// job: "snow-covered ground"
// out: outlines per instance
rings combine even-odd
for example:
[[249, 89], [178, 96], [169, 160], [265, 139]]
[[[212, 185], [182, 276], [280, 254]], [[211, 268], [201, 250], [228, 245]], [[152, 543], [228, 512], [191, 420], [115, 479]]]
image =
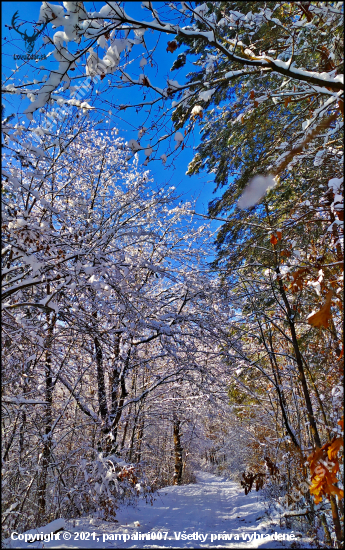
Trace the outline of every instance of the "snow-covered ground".
[[[286, 540], [291, 531], [279, 529], [279, 519], [275, 522], [264, 517], [264, 507], [255, 491], [246, 496], [242, 488], [235, 482], [204, 472], [197, 472], [197, 484], [166, 487], [155, 494], [155, 500], [152, 505], [141, 502], [135, 507], [125, 507], [118, 511], [116, 524], [89, 517], [67, 521], [65, 530], [59, 533], [59, 541], [27, 543], [16, 541], [11, 542], [10, 548], [167, 548], [289, 548], [292, 541]], [[285, 534], [285, 540], [268, 540], [267, 534], [275, 536]], [[150, 534], [150, 540], [135, 540], [134, 537], [140, 539], [140, 534]], [[256, 535], [265, 535], [260, 541]], [[156, 540], [152, 540], [153, 531], [156, 536]], [[82, 536], [89, 540], [80, 540]], [[161, 535], [163, 540], [157, 540]]]

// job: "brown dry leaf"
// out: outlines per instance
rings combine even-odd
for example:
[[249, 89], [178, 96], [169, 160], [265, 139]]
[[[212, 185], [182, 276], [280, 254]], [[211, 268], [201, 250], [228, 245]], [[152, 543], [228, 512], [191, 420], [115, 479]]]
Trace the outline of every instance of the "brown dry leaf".
[[142, 81], [142, 85], [148, 87], [150, 87], [150, 84], [147, 78], [146, 77], [145, 75]]
[[173, 53], [177, 48], [178, 46], [177, 42], [174, 40], [169, 42], [168, 41], [168, 45], [166, 51], [169, 52]]
[[255, 93], [252, 89], [250, 93], [250, 98], [253, 99], [254, 99], [255, 95]]
[[331, 300], [333, 295], [333, 291], [331, 289], [327, 294], [325, 303], [324, 304], [319, 311], [314, 314], [307, 319], [309, 324], [315, 327], [322, 327], [327, 328], [332, 315], [331, 312]]
[[277, 236], [278, 240], [281, 240], [282, 238], [282, 232], [281, 231], [277, 231]]
[[309, 270], [305, 268], [300, 268], [302, 269], [299, 269], [295, 272], [291, 274], [293, 278], [293, 283], [292, 281], [291, 288], [292, 292], [295, 292], [299, 290], [302, 290], [303, 288], [304, 283], [303, 278], [304, 275], [309, 272]]
[[254, 107], [257, 108], [259, 104], [257, 100], [254, 100]]
[[278, 241], [277, 237], [276, 236], [272, 234], [270, 238], [270, 241], [272, 245], [276, 245]]
[[344, 429], [344, 416], [342, 416], [342, 418], [337, 422], [338, 426], [339, 424], [341, 428]]

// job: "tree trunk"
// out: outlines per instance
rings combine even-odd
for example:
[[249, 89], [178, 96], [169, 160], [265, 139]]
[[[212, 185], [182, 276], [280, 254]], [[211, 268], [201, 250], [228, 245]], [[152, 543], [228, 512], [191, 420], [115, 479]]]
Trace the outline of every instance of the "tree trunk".
[[109, 444], [108, 438], [107, 437], [109, 433], [110, 429], [109, 424], [109, 415], [107, 403], [105, 381], [104, 375], [102, 347], [97, 336], [94, 337], [95, 355], [97, 367], [97, 385], [98, 393], [99, 413], [101, 416], [102, 421], [101, 432], [101, 439], [99, 443], [99, 449], [103, 451], [107, 452]]
[[[129, 427], [130, 419], [132, 408], [132, 403], [130, 403], [128, 409], [126, 420], [124, 428], [123, 433], [121, 444], [121, 452], [123, 451], [125, 444], [128, 428]], [[136, 385], [136, 374], [134, 373], [132, 377], [131, 394], [132, 396]]]
[[[290, 331], [292, 343], [296, 360], [300, 380], [305, 400], [308, 418], [312, 435], [316, 448], [321, 448], [321, 443], [314, 415], [312, 404], [304, 370], [303, 361], [300, 351], [295, 328], [294, 317], [295, 312], [291, 308], [284, 287], [280, 272], [278, 255], [276, 250], [274, 251], [275, 263], [275, 270], [279, 287], [279, 292], [282, 297], [286, 310], [286, 316]], [[265, 209], [269, 225], [271, 226], [270, 216], [267, 204], [265, 201]]]
[[332, 515], [336, 537], [338, 544], [338, 548], [341, 548], [343, 539], [342, 537], [341, 526], [339, 515], [338, 508], [335, 496], [334, 495], [330, 495], [330, 501], [331, 505]]
[[183, 449], [181, 444], [180, 421], [175, 416], [173, 426], [174, 448], [175, 463], [174, 468], [173, 485], [180, 485], [182, 481], [182, 472], [183, 466], [182, 455]]
[[300, 351], [293, 318], [294, 312], [291, 308], [284, 289], [280, 275], [279, 266], [276, 269], [280, 293], [283, 299], [286, 309], [287, 319], [289, 326], [293, 346], [300, 380], [305, 400], [308, 418], [315, 446], [321, 449], [321, 443], [315, 419], [310, 395], [305, 375], [302, 357]]
[[[110, 416], [111, 420], [111, 453], [115, 453], [117, 449], [118, 426], [122, 415], [124, 400], [128, 394], [125, 383], [125, 377], [129, 364], [131, 352], [131, 346], [127, 352], [124, 365], [121, 369], [117, 360], [110, 379], [111, 391], [111, 399], [112, 403]], [[119, 351], [119, 344], [117, 347], [117, 358]], [[120, 394], [118, 398], [119, 389], [120, 387]]]
[[98, 393], [99, 411], [105, 428], [108, 420], [108, 410], [106, 396], [105, 380], [104, 376], [102, 347], [97, 337], [94, 337], [95, 353], [97, 368], [97, 381]]
[[140, 424], [137, 437], [137, 445], [136, 458], [136, 462], [139, 463], [141, 459], [141, 448], [143, 439], [144, 431], [144, 416], [142, 416], [140, 423]]
[[286, 400], [282, 388], [283, 387], [275, 354], [273, 350], [273, 345], [272, 336], [269, 337], [270, 350], [268, 347], [266, 340], [260, 321], [258, 320], [259, 327], [262, 340], [268, 355], [272, 370], [276, 386], [276, 390], [278, 395], [279, 403], [285, 427], [293, 443], [298, 451], [300, 452], [300, 444], [297, 440], [295, 434], [291, 428], [288, 416], [288, 410]]
[[51, 456], [52, 435], [51, 431], [52, 427], [52, 404], [53, 400], [52, 396], [53, 392], [52, 361], [52, 355], [51, 350], [53, 333], [56, 321], [56, 314], [54, 314], [51, 322], [48, 314], [47, 313], [48, 333], [45, 345], [46, 349], [45, 356], [45, 402], [46, 400], [44, 423], [44, 437], [41, 468], [41, 473], [38, 480], [38, 493], [37, 497], [38, 505], [38, 515], [37, 519], [38, 523], [45, 521], [46, 511], [46, 502], [47, 482], [48, 472]]
[[321, 514], [320, 520], [324, 530], [325, 536], [325, 538], [327, 545], [331, 546], [332, 544], [331, 534], [330, 533], [325, 515], [326, 514]]

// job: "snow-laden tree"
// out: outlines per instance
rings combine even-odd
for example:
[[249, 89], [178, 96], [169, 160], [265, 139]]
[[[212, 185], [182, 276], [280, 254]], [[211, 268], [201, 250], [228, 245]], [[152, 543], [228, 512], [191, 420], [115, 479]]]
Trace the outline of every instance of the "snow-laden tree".
[[[284, 133], [272, 127], [271, 134], [275, 136], [274, 143], [257, 165], [264, 161], [267, 168], [275, 177], [317, 136], [329, 127], [339, 123], [339, 112], [343, 111], [342, 42], [343, 4], [315, 2], [307, 5], [298, 3], [270, 2], [241, 3], [235, 2], [197, 3], [191, 2], [154, 4], [144, 1], [141, 6], [146, 13], [141, 17], [128, 14], [132, 6], [115, 2], [105, 4], [97, 11], [89, 11], [83, 3], [73, 2], [63, 6], [42, 2], [38, 24], [47, 24], [44, 49], [51, 52], [59, 63], [45, 82], [27, 83], [19, 88], [9, 82], [5, 87], [6, 92], [27, 94], [31, 101], [25, 112], [29, 118], [50, 100], [60, 105], [76, 105], [85, 111], [92, 106], [83, 100], [87, 89], [72, 87], [76, 75], [98, 83], [100, 104], [122, 109], [136, 106], [128, 102], [119, 106], [112, 90], [120, 86], [140, 86], [144, 95], [151, 94], [138, 105], [159, 106], [157, 121], [153, 116], [151, 127], [139, 129], [139, 138], [145, 136], [140, 145], [135, 134], [130, 142], [133, 151], [143, 149], [148, 157], [157, 153], [159, 143], [174, 134], [171, 147], [163, 151], [163, 159], [186, 141], [186, 136], [207, 111], [208, 127], [217, 133], [201, 149], [201, 157], [196, 155], [193, 165], [209, 163], [220, 178], [228, 169], [224, 153], [215, 157], [216, 144], [221, 135], [221, 151], [225, 147], [231, 134], [227, 128], [234, 127], [235, 134], [251, 125], [250, 121], [259, 117], [258, 128], [265, 126], [271, 118], [283, 119], [292, 107], [297, 113], [286, 122], [280, 121]], [[152, 31], [155, 36], [162, 34], [171, 37], [166, 50], [174, 56], [179, 47], [184, 48], [173, 61], [172, 72], [193, 61], [193, 71], [180, 83], [167, 75], [165, 86], [155, 84], [149, 64], [155, 61], [155, 48], [147, 46], [146, 33]], [[173, 116], [176, 131], [184, 127], [184, 133], [165, 130], [164, 118]], [[256, 135], [248, 131], [247, 141]], [[212, 105], [220, 107], [209, 112]], [[137, 57], [139, 68], [133, 62]]]
[[[121, 494], [129, 495], [124, 483], [133, 488], [141, 486], [139, 470], [129, 468], [123, 460], [141, 465], [141, 452], [147, 450], [145, 434], [158, 408], [175, 429], [188, 419], [189, 394], [206, 394], [207, 385], [217, 375], [213, 367], [221, 371], [221, 351], [218, 344], [219, 327], [230, 317], [227, 308], [220, 314], [218, 305], [221, 300], [217, 284], [207, 273], [205, 261], [209, 253], [209, 230], [190, 218], [191, 205], [178, 202], [173, 189], [148, 186], [149, 173], [139, 168], [137, 159], [128, 162], [128, 149], [114, 131], [106, 136], [88, 121], [67, 118], [59, 129], [59, 140], [48, 133], [40, 148], [32, 145], [32, 133], [26, 129], [6, 125], [7, 142], [3, 180], [3, 313], [4, 451], [7, 529], [43, 523], [57, 514], [77, 514], [100, 507], [109, 515], [114, 513]], [[170, 391], [180, 399], [180, 409], [175, 407], [176, 401], [165, 397]]]

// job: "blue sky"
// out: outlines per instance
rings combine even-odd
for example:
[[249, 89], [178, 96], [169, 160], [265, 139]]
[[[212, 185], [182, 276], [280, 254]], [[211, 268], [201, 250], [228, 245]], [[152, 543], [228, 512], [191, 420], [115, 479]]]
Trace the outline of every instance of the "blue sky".
[[[21, 31], [27, 30], [29, 36], [34, 32], [32, 26], [38, 19], [41, 2], [2, 2], [2, 24], [3, 48], [2, 65], [4, 74], [10, 76], [17, 65], [21, 67], [13, 76], [14, 80], [8, 82], [16, 82], [18, 78], [31, 79], [41, 77], [57, 65], [52, 56], [43, 61], [14, 61], [14, 54], [26, 54], [24, 39], [13, 30], [9, 30], [5, 25], [10, 25], [14, 12], [19, 11], [19, 22], [28, 21], [20, 27]], [[214, 198], [213, 191], [213, 178], [206, 173], [190, 177], [185, 175], [188, 163], [193, 158], [193, 149], [199, 142], [199, 135], [196, 130], [194, 135], [189, 144], [179, 155], [173, 163], [175, 167], [164, 167], [160, 161], [151, 162], [147, 165], [155, 180], [156, 186], [168, 182], [176, 187], [178, 193], [183, 193], [183, 198], [187, 200], [194, 197], [198, 199], [196, 210], [206, 215], [208, 202]], [[192, 70], [193, 66], [188, 65], [178, 73], [169, 71], [180, 50], [176, 50], [173, 54], [166, 51], [168, 40], [172, 40], [172, 36], [162, 36], [153, 56], [157, 64], [153, 69], [148, 64], [144, 69], [153, 83], [161, 87], [166, 87], [166, 78], [177, 79], [181, 85], [186, 72]], [[126, 141], [133, 138], [137, 140], [137, 130], [133, 127], [138, 125], [138, 120], [144, 122], [147, 115], [142, 108], [138, 113], [133, 108], [106, 117], [103, 126], [116, 126]], [[116, 89], [116, 100], [125, 103], [142, 100], [142, 90], [137, 87], [133, 87], [120, 90]], [[13, 110], [13, 105], [20, 120], [26, 120], [22, 113], [29, 102], [27, 99], [21, 100], [19, 96], [10, 96], [11, 106], [3, 99], [8, 116]], [[126, 10], [134, 17], [145, 19], [147, 15], [141, 6], [141, 2], [131, 2], [126, 4]], [[91, 11], [99, 10], [103, 3], [99, 2], [85, 2], [86, 8]], [[47, 53], [52, 47], [41, 50], [42, 42], [39, 37], [35, 44], [34, 53]], [[144, 36], [149, 48], [153, 46], [157, 34]], [[100, 101], [104, 100], [107, 96], [100, 90]], [[133, 70], [139, 74], [141, 70], [138, 63]], [[219, 226], [219, 222], [212, 222], [213, 229]], [[143, 162], [145, 157], [142, 151], [140, 157]], [[137, 53], [141, 53], [139, 46]], [[51, 2], [56, 4], [60, 2]]]

